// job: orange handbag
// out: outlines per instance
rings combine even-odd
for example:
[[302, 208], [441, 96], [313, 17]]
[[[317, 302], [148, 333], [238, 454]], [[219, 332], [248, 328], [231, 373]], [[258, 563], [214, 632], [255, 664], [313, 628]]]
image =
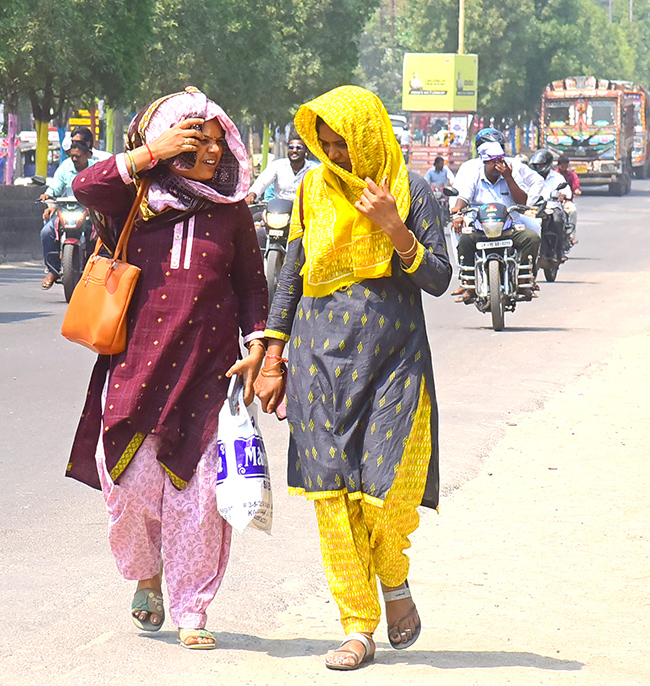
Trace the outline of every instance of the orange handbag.
[[102, 355], [113, 355], [125, 351], [127, 333], [126, 322], [128, 309], [140, 272], [138, 267], [128, 264], [126, 252], [128, 243], [142, 199], [149, 185], [148, 180], [143, 180], [140, 187], [119, 239], [113, 256], [109, 258], [98, 255], [102, 242], [98, 238], [95, 250], [87, 262], [80, 280], [74, 290], [64, 318], [61, 334], [70, 341], [80, 344]]

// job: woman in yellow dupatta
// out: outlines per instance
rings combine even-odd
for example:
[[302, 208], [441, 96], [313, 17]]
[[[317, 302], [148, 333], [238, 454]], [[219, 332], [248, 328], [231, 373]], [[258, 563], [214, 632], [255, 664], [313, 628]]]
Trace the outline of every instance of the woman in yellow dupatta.
[[[442, 295], [452, 278], [437, 207], [427, 183], [407, 170], [382, 101], [365, 89], [344, 85], [302, 106], [295, 117], [297, 131], [322, 164], [306, 176], [294, 206], [287, 259], [267, 324], [268, 353], [255, 387], [265, 411], [273, 412], [281, 399], [286, 365], [287, 414], [291, 433], [288, 472], [289, 490], [315, 502], [325, 573], [339, 609], [346, 640], [325, 658], [328, 669], [354, 669], [374, 659], [375, 646], [372, 637], [381, 617], [376, 578], [380, 579], [385, 598], [389, 643], [398, 650], [413, 645], [420, 632], [420, 620], [407, 583], [409, 560], [404, 552], [418, 523], [417, 505], [437, 508], [438, 486], [437, 413], [432, 368], [420, 292]], [[288, 360], [282, 357], [285, 345], [290, 341]]]

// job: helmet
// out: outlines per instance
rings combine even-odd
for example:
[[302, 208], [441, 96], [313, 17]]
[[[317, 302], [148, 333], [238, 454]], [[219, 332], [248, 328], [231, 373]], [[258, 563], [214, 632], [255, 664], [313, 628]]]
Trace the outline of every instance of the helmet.
[[506, 206], [500, 203], [488, 203], [481, 206], [477, 214], [476, 220], [479, 226], [488, 238], [497, 238], [506, 230], [510, 228], [512, 224], [512, 220], [507, 211]]
[[553, 155], [548, 149], [541, 149], [534, 152], [530, 159], [529, 166], [543, 176], [547, 175], [551, 168], [553, 163]]
[[505, 145], [505, 137], [501, 132], [493, 128], [485, 128], [476, 133], [475, 144], [477, 149], [482, 144], [486, 142], [498, 142], [503, 148]]

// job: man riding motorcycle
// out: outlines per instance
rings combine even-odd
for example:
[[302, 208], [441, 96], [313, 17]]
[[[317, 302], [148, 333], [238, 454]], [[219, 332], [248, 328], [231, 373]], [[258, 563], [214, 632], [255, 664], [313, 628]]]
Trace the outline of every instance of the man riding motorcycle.
[[[503, 134], [494, 129], [482, 129], [476, 136], [478, 159], [469, 160], [460, 166], [453, 186], [459, 193], [456, 204], [451, 211], [452, 216], [468, 205], [477, 206], [492, 202], [500, 203], [509, 207], [515, 204], [530, 204], [540, 197], [544, 180], [530, 168], [518, 161], [505, 157]], [[513, 233], [513, 244], [521, 256], [522, 264], [532, 258], [533, 264], [537, 258], [541, 241], [537, 224], [533, 219], [513, 212], [513, 217], [520, 228]], [[474, 265], [475, 244], [484, 237], [481, 232], [461, 233], [464, 223], [463, 216], [454, 216], [452, 223], [454, 231], [459, 234], [458, 251], [459, 261], [465, 265]], [[474, 296], [473, 291], [461, 287], [452, 292], [459, 302], [470, 302]], [[536, 295], [530, 290], [526, 295], [532, 298]]]
[[[91, 151], [85, 143], [78, 140], [73, 140], [68, 151], [68, 158], [57, 169], [53, 178], [52, 183], [40, 197], [41, 202], [59, 197], [68, 188], [72, 187], [72, 181], [78, 173], [95, 163]], [[54, 204], [49, 204], [43, 213], [44, 225], [40, 235], [45, 266], [48, 272], [41, 285], [42, 289], [49, 290], [57, 280], [60, 269], [60, 259], [58, 255], [58, 241], [56, 233], [56, 208]]]
[[[541, 149], [534, 152], [530, 161], [530, 167], [544, 178], [544, 184], [541, 195], [549, 204], [542, 220], [542, 233], [548, 231], [556, 236], [555, 240], [560, 247], [564, 245], [565, 224], [567, 220], [567, 214], [563, 207], [564, 203], [572, 198], [572, 191], [563, 175], [553, 169], [553, 155], [548, 149]], [[558, 191], [557, 195], [553, 197], [554, 191]], [[565, 187], [560, 189], [561, 184]]]
[[274, 160], [262, 171], [250, 188], [249, 193], [245, 200], [250, 205], [260, 198], [271, 184], [274, 184], [274, 197], [288, 200], [293, 202], [300, 183], [308, 171], [316, 167], [318, 163], [306, 159], [307, 149], [304, 143], [297, 133], [291, 132], [287, 148], [288, 152], [287, 157]]

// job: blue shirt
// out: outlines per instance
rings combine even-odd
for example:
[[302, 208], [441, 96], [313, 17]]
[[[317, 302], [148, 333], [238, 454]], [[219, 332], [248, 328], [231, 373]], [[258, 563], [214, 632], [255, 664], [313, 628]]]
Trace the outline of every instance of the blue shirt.
[[[66, 158], [57, 169], [54, 174], [51, 185], [45, 190], [45, 194], [53, 198], [59, 197], [67, 188], [72, 186], [72, 182], [79, 172], [77, 171], [72, 159]], [[88, 166], [92, 166], [97, 160], [92, 158], [88, 160]]]

